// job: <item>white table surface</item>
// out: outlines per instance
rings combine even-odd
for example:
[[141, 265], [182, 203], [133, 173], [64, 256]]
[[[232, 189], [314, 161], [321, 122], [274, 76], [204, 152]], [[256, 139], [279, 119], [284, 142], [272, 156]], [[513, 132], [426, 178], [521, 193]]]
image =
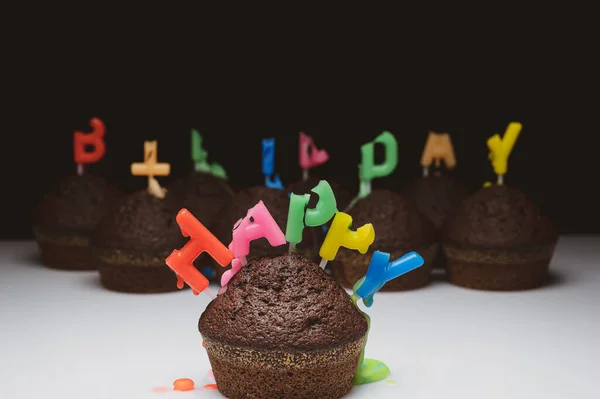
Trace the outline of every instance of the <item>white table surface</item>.
[[[372, 327], [366, 355], [386, 362], [392, 371], [390, 380], [354, 388], [348, 398], [501, 399], [583, 399], [600, 398], [600, 237], [562, 237], [551, 266], [556, 276], [554, 284], [536, 290], [510, 293], [481, 292], [457, 287], [439, 281], [424, 289], [402, 293], [378, 293], [371, 309]], [[39, 264], [34, 242], [0, 242], [0, 398], [10, 399], [181, 398], [220, 398], [218, 391], [207, 391], [201, 387], [212, 382], [208, 375], [210, 366], [197, 329], [197, 321], [208, 301], [207, 295], [193, 296], [189, 290], [167, 294], [139, 295], [112, 293], [101, 288], [96, 272], [64, 272], [47, 269]], [[153, 392], [156, 387], [172, 387], [172, 381], [182, 377], [193, 378], [197, 388], [189, 392]]]

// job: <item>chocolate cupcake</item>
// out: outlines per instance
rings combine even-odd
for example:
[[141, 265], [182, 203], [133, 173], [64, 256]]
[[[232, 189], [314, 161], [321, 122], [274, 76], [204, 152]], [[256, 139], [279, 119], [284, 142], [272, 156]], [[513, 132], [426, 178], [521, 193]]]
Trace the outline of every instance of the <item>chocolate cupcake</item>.
[[33, 220], [33, 231], [41, 253], [42, 262], [49, 267], [66, 270], [92, 270], [94, 266], [91, 260], [89, 245], [90, 235], [96, 226], [114, 204], [121, 194], [120, 190], [108, 183], [104, 179], [88, 174], [80, 176], [71, 176], [60, 182], [58, 186], [44, 197], [35, 210]]
[[447, 261], [448, 275], [451, 283], [468, 288], [487, 290], [522, 290], [537, 287], [545, 283], [549, 276], [549, 265], [558, 238], [557, 233], [549, 219], [520, 191], [503, 185], [495, 185], [481, 189], [462, 203], [457, 213], [449, 219], [445, 230], [443, 246]]
[[[447, 218], [451, 214], [455, 211], [462, 201], [468, 194], [466, 187], [453, 177], [433, 174], [432, 176], [424, 177], [414, 180], [404, 192], [403, 195], [414, 203], [419, 211], [428, 218], [434, 225], [436, 229], [438, 238], [438, 243], [441, 239], [441, 234]], [[433, 267], [438, 268], [445, 268], [445, 259], [440, 245], [440, 252]]]
[[92, 236], [91, 242], [94, 261], [100, 273], [101, 283], [108, 289], [121, 292], [140, 293], [154, 293], [176, 291], [176, 276], [165, 264], [165, 260], [174, 249], [183, 247], [187, 240], [181, 233], [175, 218], [179, 209], [177, 202], [169, 194], [163, 199], [158, 198], [144, 190], [127, 196], [98, 225]]
[[219, 391], [228, 398], [282, 398], [331, 399], [341, 397], [351, 391], [360, 355], [368, 329], [367, 322], [351, 301], [347, 293], [316, 264], [297, 254], [287, 254], [278, 256], [255, 258], [239, 271], [231, 280], [225, 293], [219, 296], [209, 304], [199, 320], [199, 327]]
[[372, 223], [375, 231], [375, 239], [368, 253], [363, 255], [356, 251], [340, 248], [337, 257], [332, 263], [333, 276], [346, 288], [352, 288], [356, 282], [366, 274], [372, 254], [376, 250], [391, 253], [391, 259], [395, 259], [411, 251], [417, 251], [425, 260], [424, 265], [402, 276], [391, 281], [383, 287], [381, 291], [396, 291], [413, 289], [428, 285], [430, 272], [438, 252], [439, 245], [436, 240], [435, 229], [432, 222], [423, 215], [412, 202], [399, 194], [388, 190], [376, 189], [367, 197], [358, 201], [352, 208], [347, 211], [353, 218], [352, 224], [355, 228], [367, 223]]
[[217, 213], [222, 206], [227, 206], [234, 196], [234, 191], [224, 179], [216, 177], [207, 173], [197, 172], [193, 172], [185, 176], [177, 179], [167, 187], [170, 194], [180, 203], [180, 207], [187, 209], [209, 229]]

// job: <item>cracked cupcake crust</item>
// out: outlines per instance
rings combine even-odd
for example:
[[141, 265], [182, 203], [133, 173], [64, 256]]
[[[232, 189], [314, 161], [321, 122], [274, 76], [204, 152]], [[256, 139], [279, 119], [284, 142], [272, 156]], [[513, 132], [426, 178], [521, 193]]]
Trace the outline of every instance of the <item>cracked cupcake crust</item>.
[[367, 323], [351, 301], [347, 293], [328, 275], [315, 264], [296, 254], [287, 254], [282, 256], [264, 257], [252, 260], [232, 278], [225, 293], [219, 296], [209, 304], [199, 321], [199, 330], [204, 338], [229, 345], [269, 350], [304, 351], [318, 350], [337, 347], [360, 340], [367, 333]]

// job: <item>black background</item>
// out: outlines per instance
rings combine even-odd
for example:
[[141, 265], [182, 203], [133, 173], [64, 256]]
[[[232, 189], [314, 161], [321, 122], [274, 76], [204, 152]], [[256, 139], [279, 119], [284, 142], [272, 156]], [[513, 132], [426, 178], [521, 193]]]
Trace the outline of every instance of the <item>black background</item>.
[[373, 181], [373, 186], [401, 190], [412, 179], [419, 177], [421, 173], [419, 161], [429, 129], [451, 133], [459, 166], [453, 172], [473, 191], [496, 177], [487, 157], [486, 139], [495, 133], [502, 134], [510, 121], [520, 121], [524, 127], [510, 157], [506, 184], [521, 188], [553, 219], [561, 233], [599, 233], [595, 168], [592, 142], [586, 141], [572, 125], [559, 123], [546, 115], [536, 118], [526, 113], [498, 113], [496, 117], [480, 116], [477, 122], [471, 117], [466, 124], [429, 124], [425, 121], [408, 125], [400, 117], [382, 126], [361, 126], [343, 122], [319, 127], [246, 123], [231, 117], [235, 125], [215, 124], [206, 127], [200, 113], [182, 111], [175, 105], [168, 107], [168, 99], [163, 99], [162, 105], [143, 109], [127, 108], [123, 99], [114, 107], [109, 100], [101, 106], [78, 106], [75, 97], [66, 108], [50, 103], [46, 112], [41, 111], [21, 121], [31, 127], [14, 132], [10, 148], [4, 147], [5, 174], [4, 209], [1, 238], [31, 238], [31, 213], [37, 201], [63, 177], [75, 173], [72, 143], [74, 130], [89, 131], [89, 118], [96, 116], [102, 119], [106, 126], [107, 153], [100, 162], [88, 167], [89, 171], [113, 181], [128, 191], [145, 188], [146, 178], [130, 176], [129, 164], [143, 160], [143, 141], [158, 139], [158, 161], [171, 163], [171, 176], [159, 178], [162, 186], [193, 169], [190, 154], [190, 128], [197, 128], [203, 136], [210, 160], [224, 165], [233, 186], [240, 187], [263, 184], [261, 169], [261, 138], [276, 137], [276, 170], [285, 184], [300, 179], [301, 171], [298, 165], [298, 133], [302, 131], [313, 137], [318, 147], [326, 149], [330, 155], [330, 162], [310, 171], [313, 175], [336, 181], [356, 193], [360, 145], [372, 140], [384, 130], [392, 131], [398, 142], [398, 166], [391, 176]]

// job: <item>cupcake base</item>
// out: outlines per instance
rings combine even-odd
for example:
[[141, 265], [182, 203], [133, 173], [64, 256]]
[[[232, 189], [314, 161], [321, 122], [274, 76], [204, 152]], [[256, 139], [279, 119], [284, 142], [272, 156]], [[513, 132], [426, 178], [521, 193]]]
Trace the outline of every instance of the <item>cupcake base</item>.
[[[116, 250], [110, 251], [93, 249], [93, 253], [94, 263], [99, 272], [102, 285], [106, 288], [113, 291], [128, 293], [137, 293], [141, 294], [150, 293], [161, 293], [178, 291], [177, 284], [177, 279], [175, 274], [165, 263], [165, 259], [169, 255], [152, 257], [129, 254]], [[187, 284], [183, 287], [187, 288]]]
[[204, 341], [218, 389], [226, 397], [233, 399], [261, 398], [336, 399], [344, 396], [352, 389], [364, 338], [337, 348], [307, 352], [290, 352], [234, 347], [204, 337]]
[[82, 235], [61, 235], [44, 232], [39, 229], [34, 229], [34, 234], [40, 251], [42, 262], [47, 267], [60, 270], [82, 271], [89, 270], [96, 270], [91, 257], [89, 245], [89, 237]]
[[544, 285], [550, 279], [549, 264], [554, 251], [555, 243], [546, 245], [517, 251], [482, 249], [466, 249], [451, 245], [445, 245], [444, 249], [447, 259], [447, 275], [451, 283], [462, 287], [480, 290], [501, 291], [512, 291], [532, 289]]
[[[393, 260], [398, 258], [413, 250], [419, 253], [425, 261], [424, 265], [410, 272], [388, 282], [381, 289], [381, 291], [403, 291], [415, 289], [423, 287], [429, 284], [431, 271], [436, 261], [439, 249], [439, 244], [433, 243], [426, 247], [413, 249], [399, 250], [392, 252], [390, 259]], [[337, 281], [345, 288], [352, 289], [358, 280], [365, 276], [370, 262], [371, 257], [370, 253], [363, 255], [356, 251], [352, 251], [341, 248], [336, 258], [331, 264], [332, 274]]]

